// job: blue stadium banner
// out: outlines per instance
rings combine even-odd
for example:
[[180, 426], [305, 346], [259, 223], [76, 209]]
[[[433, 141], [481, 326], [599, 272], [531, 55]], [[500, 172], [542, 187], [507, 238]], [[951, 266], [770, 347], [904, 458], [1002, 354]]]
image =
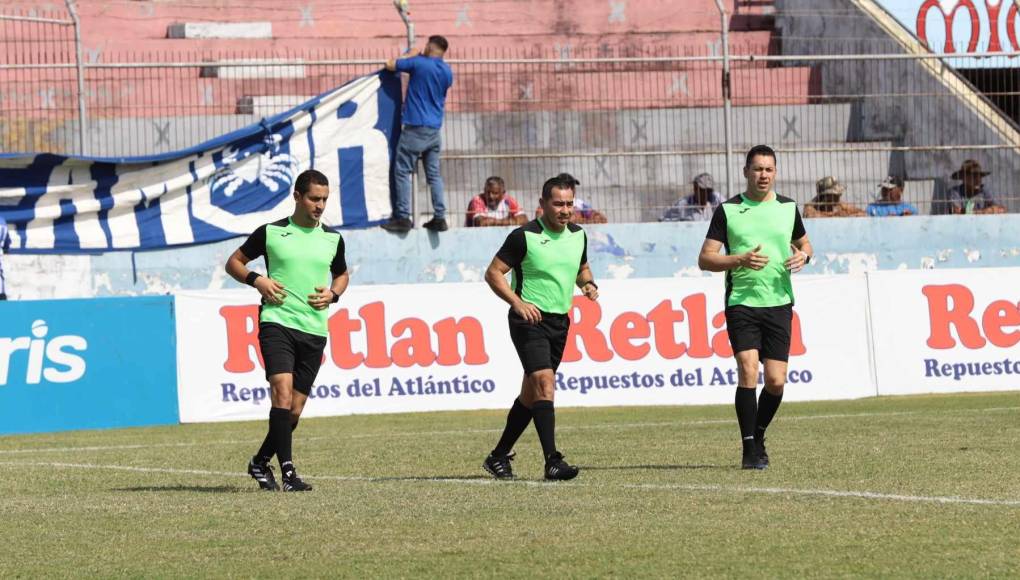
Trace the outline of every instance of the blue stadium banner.
[[84, 429], [173, 424], [178, 422], [176, 343], [173, 296], [73, 300], [0, 302], [0, 434], [31, 433]]
[[399, 135], [401, 94], [399, 77], [384, 71], [354, 80], [281, 114], [189, 149], [147, 157], [86, 158], [41, 154], [0, 154], [0, 214], [11, 225], [12, 251], [69, 253], [155, 248], [211, 242], [248, 234], [258, 226], [290, 214], [293, 209], [291, 194], [294, 178], [305, 169], [314, 168], [329, 177], [332, 194], [322, 222], [329, 227], [369, 226], [389, 215], [392, 190], [391, 162]]

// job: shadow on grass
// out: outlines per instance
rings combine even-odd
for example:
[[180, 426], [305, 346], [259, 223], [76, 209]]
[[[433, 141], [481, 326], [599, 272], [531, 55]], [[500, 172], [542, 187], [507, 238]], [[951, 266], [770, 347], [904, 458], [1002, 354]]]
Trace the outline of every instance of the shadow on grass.
[[643, 465], [598, 466], [578, 466], [581, 470], [590, 471], [632, 470], [725, 470], [732, 469], [732, 466], [691, 464], [683, 465], [663, 465], [645, 464]]
[[168, 485], [166, 486], [143, 486], [119, 488], [115, 488], [111, 491], [132, 492], [189, 492], [212, 493], [243, 493], [255, 490], [254, 489], [235, 486], [211, 485], [207, 486], [189, 485]]

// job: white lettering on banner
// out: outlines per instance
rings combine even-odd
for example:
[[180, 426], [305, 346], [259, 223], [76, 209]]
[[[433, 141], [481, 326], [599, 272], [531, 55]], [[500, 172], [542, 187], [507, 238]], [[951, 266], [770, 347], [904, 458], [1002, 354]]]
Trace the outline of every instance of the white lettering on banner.
[[869, 274], [869, 287], [873, 326], [875, 359], [879, 394], [893, 394], [1020, 389], [1020, 286], [1020, 268], [991, 268], [987, 269], [898, 272], [874, 272]]
[[355, 79], [276, 116], [190, 148], [161, 155], [127, 158], [72, 158], [26, 155], [6, 159], [7, 181], [19, 187], [0, 186], [0, 194], [13, 208], [5, 215], [11, 226], [15, 248], [74, 253], [81, 250], [147, 248], [215, 241], [249, 233], [260, 225], [287, 215], [294, 178], [310, 166], [324, 172], [341, 194], [329, 203], [322, 222], [325, 226], [364, 225], [389, 213], [390, 130], [399, 121], [399, 75], [382, 72]]
[[[312, 415], [494, 408], [507, 407], [519, 391], [522, 371], [507, 329], [507, 307], [482, 283], [352, 287], [331, 311], [324, 360], [311, 394], [316, 400], [305, 411]], [[606, 280], [598, 304], [577, 296], [563, 362], [556, 376], [558, 406], [731, 403], [737, 376], [725, 328], [722, 279]], [[263, 418], [269, 403], [257, 334], [257, 309], [252, 291], [180, 292], [177, 296], [180, 413], [184, 422]], [[863, 276], [816, 276], [797, 279], [797, 302], [786, 397], [791, 401], [862, 397], [875, 395], [868, 354], [865, 281]]]
[[[27, 350], [25, 384], [40, 384], [43, 378], [50, 383], [68, 383], [76, 381], [84, 376], [86, 371], [86, 360], [77, 354], [71, 354], [68, 350], [83, 352], [87, 349], [88, 343], [84, 337], [73, 335], [58, 336], [47, 341], [48, 327], [44, 320], [37, 320], [33, 323], [31, 331], [32, 337], [0, 338], [0, 386], [7, 386], [9, 378], [9, 373], [15, 353]], [[48, 361], [51, 366], [44, 365]]]

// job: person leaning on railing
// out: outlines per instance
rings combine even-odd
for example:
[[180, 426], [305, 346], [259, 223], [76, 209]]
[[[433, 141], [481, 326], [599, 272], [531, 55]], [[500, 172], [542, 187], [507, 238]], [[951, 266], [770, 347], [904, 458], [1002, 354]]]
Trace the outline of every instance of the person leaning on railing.
[[692, 183], [692, 193], [679, 199], [676, 203], [665, 210], [658, 221], [706, 221], [710, 220], [716, 208], [723, 200], [721, 196], [713, 190], [715, 186], [713, 177], [708, 173], [701, 173], [695, 177]]
[[951, 175], [951, 179], [963, 182], [949, 189], [944, 198], [933, 200], [932, 214], [997, 214], [1006, 213], [1005, 207], [1000, 203], [998, 195], [983, 184], [983, 178], [991, 173], [983, 170], [979, 162], [975, 160], [965, 160], [960, 169]]
[[826, 176], [816, 182], [816, 196], [805, 205], [803, 217], [807, 218], [826, 217], [861, 217], [866, 215], [864, 210], [840, 200], [845, 191], [845, 187], [833, 176]]
[[483, 193], [474, 196], [469, 203], [466, 215], [465, 227], [477, 227], [523, 225], [527, 222], [526, 216], [516, 199], [507, 193], [504, 180], [498, 176], [491, 176], [486, 180]]
[[6, 280], [3, 268], [3, 259], [10, 249], [11, 239], [7, 223], [4, 218], [0, 215], [0, 301], [7, 300], [6, 289]]
[[890, 175], [879, 185], [880, 190], [879, 199], [867, 206], [867, 216], [876, 217], [919, 215], [915, 206], [902, 200], [904, 181], [902, 177]]

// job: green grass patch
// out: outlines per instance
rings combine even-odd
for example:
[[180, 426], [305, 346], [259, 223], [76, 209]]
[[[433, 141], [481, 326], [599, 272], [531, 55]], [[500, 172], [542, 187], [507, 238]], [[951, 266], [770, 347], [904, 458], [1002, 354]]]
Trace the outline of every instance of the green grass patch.
[[1020, 569], [1020, 453], [1020, 400], [1015, 392], [784, 404], [768, 435], [772, 467], [763, 472], [740, 471], [737, 426], [730, 406], [561, 409], [557, 411], [558, 443], [569, 461], [583, 468], [574, 482], [544, 483], [538, 442], [531, 428], [517, 445], [516, 482], [493, 482], [479, 467], [502, 429], [505, 412], [479, 411], [303, 419], [295, 437], [295, 464], [316, 490], [306, 494], [261, 493], [243, 468], [264, 435], [265, 421], [0, 437], [0, 510], [7, 525], [0, 577], [77, 576], [124, 577], [416, 576], [621, 577], [725, 576], [730, 577], [1015, 577]]

